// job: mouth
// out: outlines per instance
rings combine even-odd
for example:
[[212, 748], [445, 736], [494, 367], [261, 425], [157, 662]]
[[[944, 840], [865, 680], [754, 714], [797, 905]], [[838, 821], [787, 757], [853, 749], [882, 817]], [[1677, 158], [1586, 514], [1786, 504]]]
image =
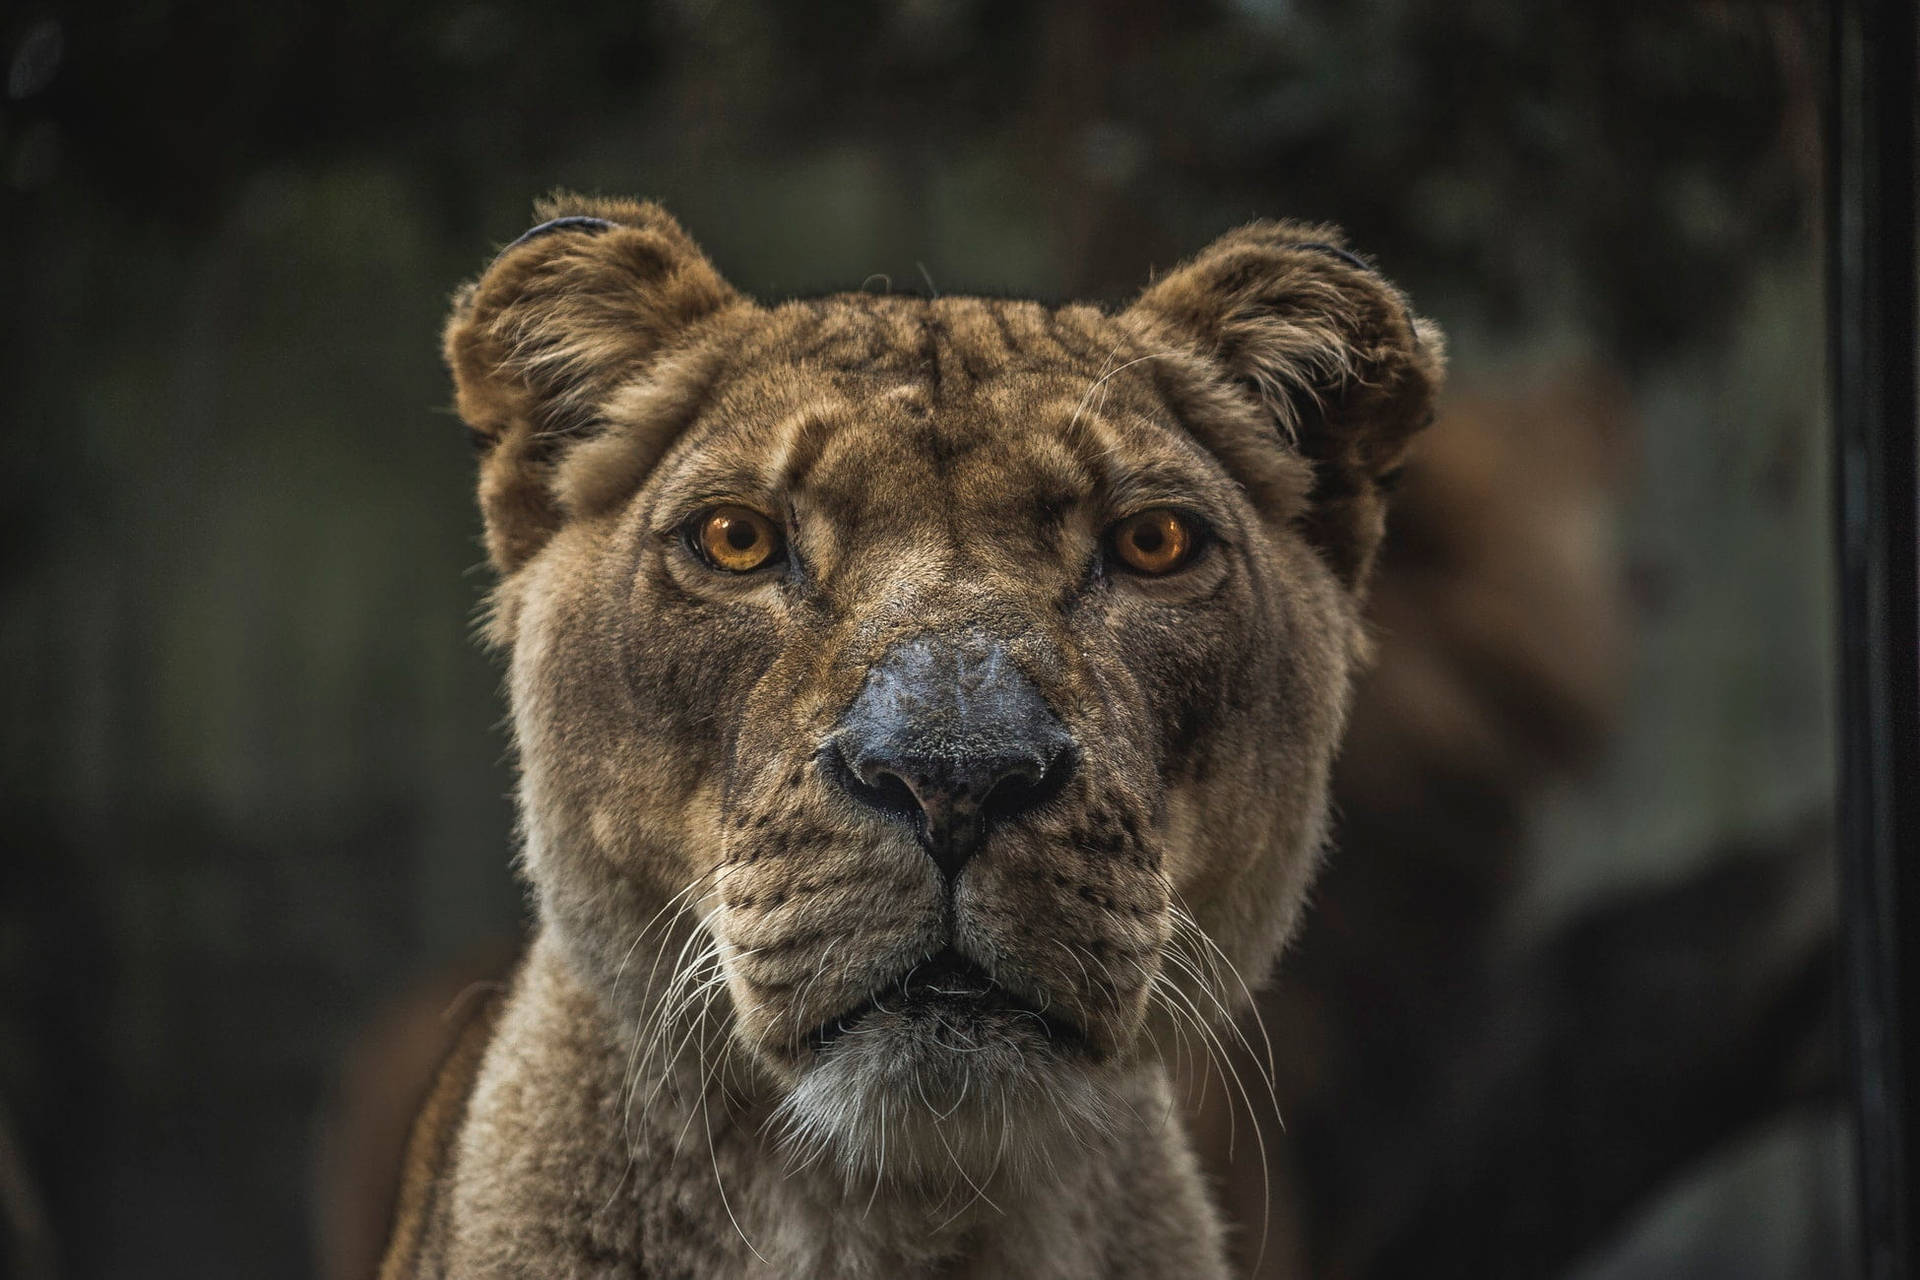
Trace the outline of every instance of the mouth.
[[889, 1023], [889, 1029], [959, 1052], [977, 1051], [990, 1040], [1022, 1032], [1045, 1039], [1061, 1050], [1078, 1051], [1085, 1046], [1084, 1036], [1072, 1022], [1010, 990], [976, 963], [949, 947], [922, 961], [859, 1004], [822, 1023], [806, 1038], [816, 1057], [846, 1037]]

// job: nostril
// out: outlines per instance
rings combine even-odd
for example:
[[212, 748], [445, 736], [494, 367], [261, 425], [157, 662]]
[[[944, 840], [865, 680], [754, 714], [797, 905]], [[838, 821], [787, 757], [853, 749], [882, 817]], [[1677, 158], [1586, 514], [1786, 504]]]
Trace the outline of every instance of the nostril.
[[1036, 771], [1018, 770], [1004, 775], [996, 781], [982, 798], [980, 804], [982, 811], [992, 817], [1010, 816], [1031, 806], [1032, 798], [1043, 775]]
[[982, 799], [980, 809], [989, 820], [1010, 818], [1039, 807], [1062, 790], [1075, 765], [1074, 755], [1070, 748], [1062, 747], [1054, 753], [1052, 760], [1041, 770], [1036, 762], [1007, 770], [994, 783]]
[[921, 806], [913, 788], [901, 774], [888, 767], [887, 762], [873, 759], [865, 752], [850, 751], [845, 740], [833, 741], [822, 754], [822, 763], [828, 774], [843, 789], [868, 806], [897, 817], [912, 820], [919, 819]]
[[912, 787], [896, 773], [885, 770], [874, 771], [870, 782], [865, 783], [871, 792], [870, 802], [881, 808], [907, 815], [917, 813], [922, 807]]

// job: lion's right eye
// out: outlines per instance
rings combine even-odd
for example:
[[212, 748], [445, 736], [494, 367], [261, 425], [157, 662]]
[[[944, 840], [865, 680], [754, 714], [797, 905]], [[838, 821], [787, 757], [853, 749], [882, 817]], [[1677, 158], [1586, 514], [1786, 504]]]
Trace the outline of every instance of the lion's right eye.
[[1157, 577], [1170, 573], [1190, 562], [1202, 545], [1201, 532], [1189, 518], [1169, 508], [1152, 508], [1118, 522], [1109, 535], [1113, 552], [1123, 564], [1136, 573]]
[[748, 573], [774, 562], [784, 550], [784, 539], [780, 531], [769, 518], [747, 507], [736, 505], [722, 505], [701, 513], [692, 523], [690, 540], [694, 548], [709, 565], [730, 573]]

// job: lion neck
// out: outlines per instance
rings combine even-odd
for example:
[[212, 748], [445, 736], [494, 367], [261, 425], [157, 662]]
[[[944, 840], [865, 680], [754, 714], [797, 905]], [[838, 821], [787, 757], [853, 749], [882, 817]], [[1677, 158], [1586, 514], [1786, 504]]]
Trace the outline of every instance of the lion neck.
[[[1068, 1144], [1033, 1178], [937, 1183], [850, 1177], [826, 1160], [796, 1166], [767, 1122], [773, 1106], [768, 1088], [684, 1052], [656, 1071], [635, 1070], [631, 1037], [550, 937], [533, 944], [471, 1103], [464, 1150], [486, 1154], [484, 1164], [463, 1160], [455, 1191], [461, 1255], [479, 1275], [536, 1239], [574, 1253], [584, 1268], [595, 1259], [643, 1258], [673, 1274], [858, 1276], [1076, 1274], [1102, 1250], [1090, 1235], [1120, 1193], [1121, 1171], [1141, 1161], [1138, 1146], [1156, 1141], [1131, 1123], [1086, 1144]], [[1167, 1117], [1165, 1074], [1155, 1065], [1142, 1068], [1122, 1106], [1135, 1121]]]

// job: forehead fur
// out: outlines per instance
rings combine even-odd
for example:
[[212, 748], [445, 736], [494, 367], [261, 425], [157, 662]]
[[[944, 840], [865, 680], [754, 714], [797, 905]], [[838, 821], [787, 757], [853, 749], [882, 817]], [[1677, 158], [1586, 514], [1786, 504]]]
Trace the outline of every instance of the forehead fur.
[[[1026, 300], [852, 295], [801, 301], [732, 316], [610, 395], [597, 436], [572, 451], [555, 482], [566, 511], [585, 515], [624, 500], [654, 473], [669, 452], [690, 464], [664, 480], [689, 498], [778, 496], [805, 489], [843, 521], [874, 505], [876, 480], [904, 489], [940, 488], [959, 506], [1001, 505], [1046, 524], [1092, 493], [1121, 505], [1190, 499], [1208, 488], [1248, 490], [1269, 518], [1289, 519], [1304, 499], [1312, 474], [1246, 403], [1212, 391], [1191, 353], [1152, 345], [1121, 321], [1089, 306], [1048, 307]], [[1238, 437], [1257, 441], [1254, 448], [1230, 447]]]

